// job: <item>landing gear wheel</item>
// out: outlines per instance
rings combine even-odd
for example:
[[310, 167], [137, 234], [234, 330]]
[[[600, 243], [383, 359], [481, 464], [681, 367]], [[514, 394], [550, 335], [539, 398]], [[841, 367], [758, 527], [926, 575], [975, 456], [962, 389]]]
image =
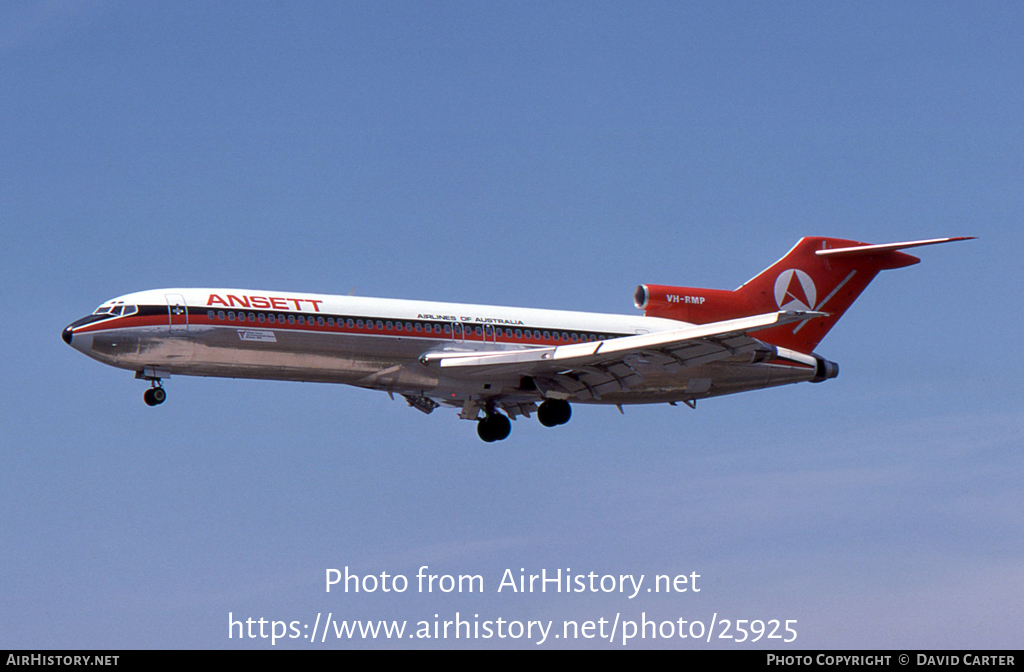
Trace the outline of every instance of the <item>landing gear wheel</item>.
[[571, 405], [565, 400], [550, 399], [543, 402], [538, 409], [538, 419], [545, 427], [552, 427], [567, 423], [571, 417]]
[[482, 420], [478, 421], [478, 434], [481, 439], [487, 443], [503, 440], [508, 437], [511, 431], [511, 423], [507, 417], [499, 413], [493, 413], [485, 416]]
[[166, 391], [161, 387], [153, 387], [145, 391], [143, 397], [145, 403], [150, 406], [155, 406], [163, 403], [166, 399]]

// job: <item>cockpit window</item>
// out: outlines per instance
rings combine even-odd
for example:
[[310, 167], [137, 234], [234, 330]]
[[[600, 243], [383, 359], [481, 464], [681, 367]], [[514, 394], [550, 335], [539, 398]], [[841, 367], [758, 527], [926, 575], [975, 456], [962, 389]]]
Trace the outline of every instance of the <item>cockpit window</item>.
[[137, 306], [131, 305], [126, 306], [121, 302], [117, 302], [110, 305], [104, 304], [97, 308], [92, 314], [97, 315], [124, 316], [135, 314], [138, 311]]

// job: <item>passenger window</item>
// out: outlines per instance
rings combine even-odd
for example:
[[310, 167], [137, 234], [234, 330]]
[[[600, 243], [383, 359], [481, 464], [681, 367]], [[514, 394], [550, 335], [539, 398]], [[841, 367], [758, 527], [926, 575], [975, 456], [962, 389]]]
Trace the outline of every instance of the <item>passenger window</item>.
[[287, 321], [289, 325], [294, 325], [296, 320], [295, 316], [290, 314], [287, 318]]
[[323, 317], [318, 317], [317, 319], [317, 323], [319, 326], [323, 326], [325, 325], [325, 321]]
[[350, 328], [352, 328], [355, 324], [352, 318], [348, 318], [346, 322], [346, 326]]
[[235, 319], [235, 315], [234, 311], [228, 311], [227, 317], [228, 316], [228, 321], [234, 321]]
[[376, 326], [378, 330], [383, 330], [384, 326], [384, 322], [379, 320], [376, 321]]
[[218, 311], [217, 315], [217, 319], [219, 320], [223, 320], [227, 317], [224, 311]]
[[207, 310], [207, 315], [208, 319], [213, 320], [216, 316], [215, 311], [211, 310]]

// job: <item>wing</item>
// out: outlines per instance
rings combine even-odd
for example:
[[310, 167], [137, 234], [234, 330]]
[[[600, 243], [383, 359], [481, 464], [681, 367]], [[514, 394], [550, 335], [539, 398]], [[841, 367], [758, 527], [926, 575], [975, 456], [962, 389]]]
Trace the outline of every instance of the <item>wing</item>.
[[757, 330], [827, 315], [812, 311], [782, 311], [700, 325], [691, 325], [680, 329], [569, 345], [487, 353], [473, 352], [457, 353], [441, 352], [424, 355], [423, 363], [437, 363], [440, 367], [474, 376], [491, 376], [501, 374], [514, 374], [533, 377], [542, 391], [550, 396], [575, 397], [582, 399], [599, 398], [602, 393], [627, 389], [642, 380], [641, 368], [655, 366], [671, 374], [675, 370], [748, 353], [753, 360], [775, 356], [775, 349], [748, 334]]

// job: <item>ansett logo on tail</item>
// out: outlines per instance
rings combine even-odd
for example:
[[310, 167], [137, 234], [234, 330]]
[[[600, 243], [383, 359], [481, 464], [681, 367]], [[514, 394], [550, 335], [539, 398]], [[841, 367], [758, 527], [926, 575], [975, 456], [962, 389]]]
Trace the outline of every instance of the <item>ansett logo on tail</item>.
[[779, 274], [775, 282], [774, 289], [775, 300], [781, 310], [813, 310], [816, 303], [816, 288], [814, 282], [806, 272], [796, 269], [788, 269]]

